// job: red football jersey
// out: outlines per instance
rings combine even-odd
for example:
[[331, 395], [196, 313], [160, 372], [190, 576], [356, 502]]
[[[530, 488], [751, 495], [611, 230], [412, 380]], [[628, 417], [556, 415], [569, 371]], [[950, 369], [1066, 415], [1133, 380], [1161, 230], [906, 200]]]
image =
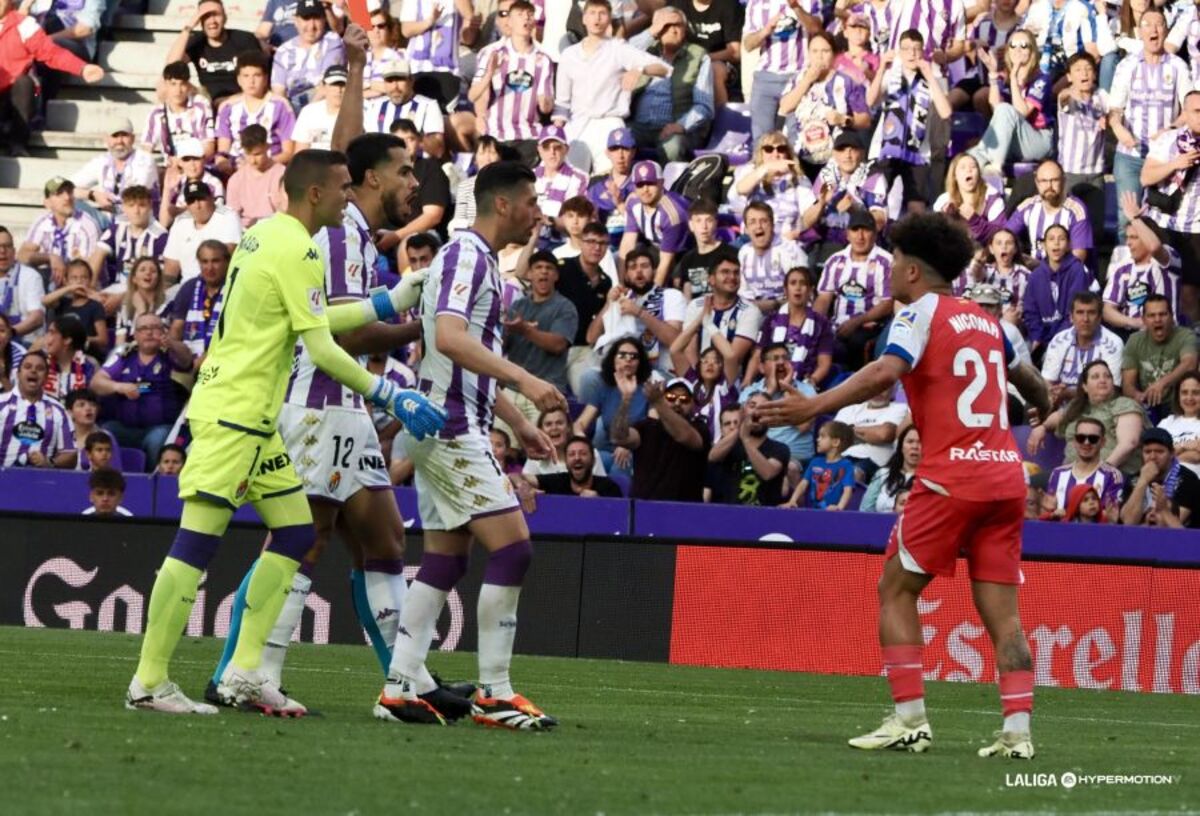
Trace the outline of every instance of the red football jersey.
[[912, 368], [902, 379], [922, 445], [922, 460], [915, 475], [934, 489], [955, 497], [978, 501], [1024, 497], [1026, 490], [1022, 458], [1010, 431], [1007, 412], [1007, 369], [1018, 362], [997, 320], [974, 304], [931, 292], [903, 309], [893, 320], [885, 352], [905, 359]]

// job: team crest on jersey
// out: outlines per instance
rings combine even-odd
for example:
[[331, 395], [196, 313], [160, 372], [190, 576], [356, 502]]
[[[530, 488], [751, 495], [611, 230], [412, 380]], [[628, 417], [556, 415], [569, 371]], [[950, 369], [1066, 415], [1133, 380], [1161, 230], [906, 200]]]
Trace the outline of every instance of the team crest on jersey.
[[324, 313], [324, 300], [322, 288], [317, 287], [312, 287], [308, 289], [308, 299], [311, 314], [315, 316], [322, 316]]
[[340, 470], [335, 470], [330, 476], [328, 480], [327, 488], [330, 493], [336, 491], [340, 484], [342, 478]]
[[238, 249], [247, 253], [253, 253], [258, 250], [259, 244], [256, 237], [252, 235], [247, 235], [242, 238], [238, 246]]
[[248, 491], [249, 483], [247, 479], [243, 479], [237, 487], [235, 494], [235, 499], [242, 499]]

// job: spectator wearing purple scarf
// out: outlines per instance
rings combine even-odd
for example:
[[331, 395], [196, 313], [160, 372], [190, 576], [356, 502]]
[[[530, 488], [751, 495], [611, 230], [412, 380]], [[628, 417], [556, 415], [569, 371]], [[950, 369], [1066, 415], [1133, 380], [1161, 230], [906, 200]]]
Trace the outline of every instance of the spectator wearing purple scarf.
[[1036, 354], [1058, 332], [1071, 327], [1071, 300], [1077, 292], [1093, 289], [1096, 284], [1091, 272], [1071, 251], [1070, 238], [1066, 226], [1054, 225], [1046, 230], [1043, 239], [1046, 257], [1030, 276], [1024, 295], [1023, 307], [1024, 321], [1032, 353]]

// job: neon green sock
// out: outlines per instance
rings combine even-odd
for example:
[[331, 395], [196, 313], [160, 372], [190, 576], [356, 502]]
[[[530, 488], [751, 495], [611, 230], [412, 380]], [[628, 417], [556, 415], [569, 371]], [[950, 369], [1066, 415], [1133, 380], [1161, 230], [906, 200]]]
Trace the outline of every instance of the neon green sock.
[[151, 594], [146, 631], [143, 640], [136, 676], [144, 688], [153, 689], [168, 677], [168, 665], [190, 617], [202, 575], [202, 571], [178, 559], [167, 557], [159, 571]]
[[272, 630], [281, 611], [296, 572], [300, 566], [300, 562], [270, 551], [261, 554], [246, 592], [246, 603], [237, 645], [231, 662], [241, 669], [252, 670], [259, 668], [265, 643]]

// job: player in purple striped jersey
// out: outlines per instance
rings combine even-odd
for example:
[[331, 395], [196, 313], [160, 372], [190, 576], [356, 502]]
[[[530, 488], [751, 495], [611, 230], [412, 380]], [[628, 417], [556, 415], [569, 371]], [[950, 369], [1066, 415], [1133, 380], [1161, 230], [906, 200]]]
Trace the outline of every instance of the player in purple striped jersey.
[[499, 162], [482, 169], [476, 183], [477, 218], [473, 224], [442, 248], [430, 269], [422, 297], [422, 325], [427, 349], [420, 369], [420, 389], [445, 406], [450, 416], [439, 435], [419, 441], [404, 433], [405, 450], [415, 466], [425, 550], [421, 566], [406, 598], [386, 685], [374, 713], [383, 720], [419, 720], [423, 710], [428, 723], [442, 721], [419, 696], [434, 689], [421, 673], [435, 625], [449, 592], [465, 573], [471, 538], [477, 539], [489, 553], [478, 605], [479, 690], [474, 699], [474, 719], [482, 724], [513, 729], [547, 729], [557, 722], [513, 689], [509, 675], [520, 589], [532, 558], [529, 531], [510, 483], [493, 454], [488, 434], [494, 415], [510, 424], [532, 458], [554, 457], [550, 438], [533, 426], [497, 388], [503, 384], [514, 387], [541, 411], [565, 407], [565, 399], [555, 387], [502, 358], [501, 285], [495, 248], [528, 242], [541, 219], [532, 172], [516, 162]]
[[[404, 527], [394, 496], [374, 424], [360, 397], [316, 367], [300, 342], [277, 426], [307, 493], [316, 531], [316, 542], [305, 556], [264, 650], [262, 669], [277, 686], [293, 632], [300, 621], [311, 585], [311, 572], [336, 529], [349, 547], [355, 564], [350, 577], [355, 609], [385, 672], [388, 665], [407, 586], [403, 575]], [[342, 226], [322, 229], [314, 238], [325, 259], [327, 300], [332, 304], [370, 300], [378, 254], [370, 236], [385, 224], [407, 221], [415, 195], [415, 177], [402, 140], [390, 134], [364, 134], [349, 142], [347, 149], [353, 196], [346, 208]], [[347, 33], [346, 45], [350, 61], [347, 95], [335, 126], [334, 143], [341, 147], [349, 133], [361, 132], [365, 33], [356, 28]], [[419, 326], [414, 323], [395, 325], [374, 322], [340, 338], [343, 346], [358, 353], [393, 349], [419, 338]], [[240, 589], [235, 601], [229, 640], [205, 697], [212, 702], [230, 704], [231, 693], [219, 681], [236, 647], [245, 594]], [[470, 712], [468, 700], [436, 687], [427, 701], [446, 717], [456, 719]], [[414, 306], [423, 274], [410, 274]], [[248, 586], [254, 566], [242, 585]]]

